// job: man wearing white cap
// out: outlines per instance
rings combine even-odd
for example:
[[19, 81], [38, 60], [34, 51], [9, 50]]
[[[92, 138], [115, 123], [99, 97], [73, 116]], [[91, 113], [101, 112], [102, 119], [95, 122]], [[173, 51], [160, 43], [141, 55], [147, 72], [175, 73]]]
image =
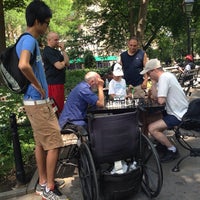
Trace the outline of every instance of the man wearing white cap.
[[109, 85], [109, 89], [108, 93], [111, 99], [114, 99], [115, 97], [124, 98], [127, 96], [126, 89], [126, 82], [124, 78], [122, 78], [124, 74], [122, 68], [122, 66], [118, 63], [116, 63], [112, 65], [113, 77], [114, 78], [110, 81]]
[[166, 147], [164, 154], [161, 158], [161, 162], [167, 162], [175, 159], [179, 157], [178, 151], [174, 145], [169, 141], [167, 137], [163, 132], [165, 129], [171, 128], [180, 124], [182, 116], [186, 113], [188, 106], [188, 102], [184, 92], [176, 78], [172, 73], [168, 72], [164, 72], [158, 59], [150, 59], [146, 64], [144, 69], [140, 74], [146, 74], [152, 79], [151, 97], [155, 100], [160, 104], [165, 104], [165, 108], [166, 112], [163, 113], [163, 118], [148, 125], [148, 129], [150, 134], [159, 142]]

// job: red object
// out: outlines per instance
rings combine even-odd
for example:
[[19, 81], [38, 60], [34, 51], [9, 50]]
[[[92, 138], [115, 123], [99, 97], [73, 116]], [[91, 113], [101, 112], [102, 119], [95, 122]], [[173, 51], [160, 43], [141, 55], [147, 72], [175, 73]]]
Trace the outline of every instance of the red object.
[[189, 60], [192, 61], [193, 61], [193, 56], [192, 55], [188, 55], [184, 58]]
[[55, 102], [58, 108], [58, 113], [60, 114], [62, 110], [64, 105], [64, 101], [65, 97], [64, 96], [64, 85], [62, 84], [57, 84], [53, 85], [48, 85], [48, 87], [49, 97], [54, 99]]

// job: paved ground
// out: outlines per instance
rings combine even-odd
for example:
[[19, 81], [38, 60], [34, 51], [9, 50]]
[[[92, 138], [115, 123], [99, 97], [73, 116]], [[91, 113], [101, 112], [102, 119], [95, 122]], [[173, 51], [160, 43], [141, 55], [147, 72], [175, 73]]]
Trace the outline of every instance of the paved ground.
[[[183, 161], [180, 168], [180, 172], [172, 172], [172, 168], [176, 165], [177, 160], [166, 164], [162, 164], [163, 169], [164, 181], [163, 186], [161, 192], [157, 198], [154, 199], [159, 200], [199, 200], [200, 196], [200, 157], [190, 157]], [[70, 200], [81, 200], [82, 198], [80, 188], [78, 175], [75, 170], [74, 175], [69, 173], [69, 177], [62, 177], [65, 181], [65, 186], [60, 190], [69, 197]], [[4, 200], [5, 199], [14, 200], [18, 199], [19, 200], [39, 200], [43, 199], [33, 193], [18, 196], [20, 194], [19, 190], [22, 190], [21, 194], [24, 194], [26, 188], [22, 188], [12, 191], [12, 195], [7, 194], [14, 198], [8, 198], [5, 196], [0, 196], [0, 199]], [[141, 191], [136, 195], [128, 200], [148, 200], [149, 198]], [[176, 144], [182, 156], [186, 154], [186, 150], [184, 149], [178, 144], [173, 136], [170, 136], [171, 138]], [[200, 145], [200, 139], [194, 139], [188, 138], [191, 142], [199, 147]], [[192, 98], [200, 97], [200, 93], [198, 89], [193, 94]], [[17, 197], [13, 197], [16, 194]]]
[[[154, 199], [159, 200], [199, 200], [200, 192], [199, 187], [200, 189], [200, 158], [196, 157], [197, 158], [191, 158], [191, 157], [182, 162], [180, 169], [180, 172], [172, 172], [171, 170], [176, 164], [177, 160], [166, 164], [162, 164], [164, 177], [164, 181], [162, 189], [160, 195]], [[69, 197], [70, 200], [81, 200], [82, 198], [78, 177], [76, 173], [71, 177], [64, 178], [66, 185], [60, 190]], [[8, 199], [11, 200], [17, 200], [15, 199], [24, 200], [41, 200], [41, 197], [33, 193]], [[129, 200], [148, 200], [149, 198], [141, 191], [136, 195]], [[177, 144], [181, 155], [185, 155], [186, 151]], [[191, 141], [194, 143], [200, 144], [200, 141]]]

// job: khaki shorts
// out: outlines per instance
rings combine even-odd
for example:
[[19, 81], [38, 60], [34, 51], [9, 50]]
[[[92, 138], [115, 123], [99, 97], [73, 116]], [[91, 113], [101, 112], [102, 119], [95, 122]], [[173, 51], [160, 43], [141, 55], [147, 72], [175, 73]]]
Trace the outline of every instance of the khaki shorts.
[[57, 118], [54, 112], [50, 103], [43, 103], [45, 104], [35, 105], [26, 105], [24, 106], [33, 130], [34, 139], [37, 146], [42, 146], [44, 150], [49, 150], [61, 147], [63, 146], [63, 141], [61, 136], [60, 129]]

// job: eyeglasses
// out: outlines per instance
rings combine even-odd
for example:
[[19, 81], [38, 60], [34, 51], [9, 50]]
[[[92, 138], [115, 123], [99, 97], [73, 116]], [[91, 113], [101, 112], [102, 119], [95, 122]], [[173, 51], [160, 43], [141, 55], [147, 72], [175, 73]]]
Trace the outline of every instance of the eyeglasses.
[[43, 22], [48, 25], [46, 26], [48, 27], [50, 23], [51, 22], [46, 21]]

